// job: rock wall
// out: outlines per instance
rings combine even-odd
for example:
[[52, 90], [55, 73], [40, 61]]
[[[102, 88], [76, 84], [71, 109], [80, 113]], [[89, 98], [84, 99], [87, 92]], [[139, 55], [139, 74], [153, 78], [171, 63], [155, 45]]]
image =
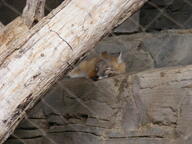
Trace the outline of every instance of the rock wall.
[[144, 30], [151, 31], [155, 31], [169, 29], [180, 29], [191, 28], [192, 26], [191, 11], [192, 13], [192, 1], [190, 0], [159, 0], [161, 1], [156, 0], [152, 0], [146, 4], [141, 11], [141, 16], [140, 14], [141, 22], [140, 20], [141, 25], [144, 27]]

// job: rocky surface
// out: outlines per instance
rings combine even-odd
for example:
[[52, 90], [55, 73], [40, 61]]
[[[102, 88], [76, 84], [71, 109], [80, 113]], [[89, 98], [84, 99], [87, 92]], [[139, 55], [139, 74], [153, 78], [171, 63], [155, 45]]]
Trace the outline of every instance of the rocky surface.
[[11, 137], [5, 144], [18, 144], [22, 143], [33, 144], [57, 144], [104, 144], [130, 144], [134, 143], [145, 144], [170, 144], [191, 143], [192, 135], [192, 126], [191, 122], [192, 118], [190, 114], [192, 109], [191, 102], [192, 98], [191, 87], [192, 78], [191, 73], [192, 67], [184, 67], [186, 68], [160, 69], [129, 75], [126, 74], [94, 82], [90, 80], [82, 79], [67, 79], [59, 81], [36, 106], [29, 115], [27, 120], [23, 120], [13, 135], [18, 138]]
[[127, 63], [127, 71], [130, 72], [136, 72], [152, 68], [155, 68], [171, 66], [184, 65], [192, 64], [192, 46], [191, 48], [192, 42], [192, 33], [191, 29], [187, 30], [168, 30], [160, 32], [152, 33], [140, 33], [129, 35], [113, 36], [109, 38], [107, 38], [99, 43], [97, 47], [90, 53], [98, 53], [97, 54], [102, 52], [103, 51], [107, 51], [107, 52], [112, 54], [122, 52], [124, 61]]
[[151, 0], [141, 9], [140, 18], [140, 23], [144, 31], [156, 31], [168, 29], [180, 29], [191, 28], [192, 26], [192, 20], [191, 16], [192, 8], [192, 4], [191, 0], [159, 0], [161, 1], [155, 0]]
[[140, 12], [135, 13], [133, 16], [132, 16], [129, 18], [119, 26], [118, 27], [114, 29], [114, 32], [117, 34], [128, 33], [126, 34], [133, 33], [140, 31], [140, 23], [139, 19], [140, 15]]

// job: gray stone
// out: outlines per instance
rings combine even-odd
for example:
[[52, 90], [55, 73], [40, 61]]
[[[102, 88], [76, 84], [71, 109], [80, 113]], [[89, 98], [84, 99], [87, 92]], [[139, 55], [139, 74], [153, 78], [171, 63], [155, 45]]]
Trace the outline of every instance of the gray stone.
[[29, 112], [28, 117], [32, 119], [45, 119], [46, 118], [43, 112], [43, 108], [41, 107], [43, 107], [43, 103], [39, 102], [41, 103], [37, 103], [31, 111]]
[[185, 1], [179, 0], [169, 0], [171, 1], [165, 0], [158, 1], [156, 0], [152, 0], [141, 9], [140, 18], [140, 22], [141, 26], [144, 31], [156, 31], [168, 29], [180, 29], [191, 28], [192, 26], [191, 22], [192, 20], [191, 15], [192, 11], [191, 6], [191, 1], [189, 0]]
[[138, 32], [139, 30], [140, 25], [139, 22], [139, 18], [140, 14], [139, 11], [132, 16], [126, 20], [124, 21], [126, 22], [124, 22], [116, 28], [114, 30], [115, 33], [129, 33]]
[[191, 58], [192, 52], [192, 46], [191, 48], [192, 42], [192, 35], [190, 31], [184, 31], [180, 30], [182, 31], [166, 31], [159, 33], [154, 34], [150, 36], [147, 38], [143, 39], [143, 45], [151, 55], [153, 58], [155, 63], [155, 67], [175, 66], [178, 65], [185, 65], [192, 64], [192, 56]]
[[[77, 132], [72, 132], [68, 131], [70, 132], [54, 133], [49, 133], [44, 139], [42, 143], [43, 144], [52, 144], [51, 140], [54, 140], [54, 143], [59, 144], [100, 144], [102, 140], [100, 139], [102, 138], [91, 133]], [[50, 139], [47, 139], [48, 138]]]
[[[21, 139], [27, 139], [41, 137], [45, 134], [39, 129], [29, 130], [17, 129], [15, 133], [15, 135]], [[43, 130], [45, 133], [47, 132]]]
[[158, 33], [142, 33], [123, 36], [114, 36], [106, 39], [100, 42], [92, 53], [100, 53], [104, 51], [106, 51], [109, 53], [117, 53], [122, 52], [124, 61], [127, 63], [127, 71], [130, 72], [136, 72], [141, 71], [155, 67], [157, 68], [162, 67], [170, 66], [185, 65], [192, 64], [192, 46], [191, 48], [192, 42], [192, 35], [191, 30], [171, 30], [167, 31], [163, 31]]
[[40, 137], [41, 138], [37, 138], [25, 139], [10, 139], [4, 143], [7, 144], [42, 144], [42, 138]]
[[48, 127], [48, 123], [47, 119], [26, 119], [22, 120], [20, 124], [19, 124], [17, 128], [19, 129], [23, 129], [27, 130], [28, 128], [28, 130], [42, 128], [43, 129], [47, 129]]

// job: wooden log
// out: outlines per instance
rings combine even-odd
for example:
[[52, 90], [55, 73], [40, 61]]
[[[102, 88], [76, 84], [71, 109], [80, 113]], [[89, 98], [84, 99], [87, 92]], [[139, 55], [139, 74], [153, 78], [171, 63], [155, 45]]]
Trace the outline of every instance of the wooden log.
[[21, 38], [26, 32], [28, 32], [29, 29], [28, 29], [27, 25], [25, 25], [22, 18], [20, 17], [18, 17], [6, 26], [0, 31], [0, 64], [4, 61], [6, 57], [10, 55], [15, 49], [15, 47], [13, 46], [9, 46], [9, 44], [13, 42], [17, 42], [17, 40]]
[[10, 135], [24, 115], [26, 110], [33, 106], [40, 96], [61, 76], [63, 72], [66, 72], [70, 65], [82, 55], [95, 46], [98, 41], [117, 24], [119, 20], [121, 21], [130, 16], [146, 2], [146, 0], [97, 0], [93, 1], [87, 0], [82, 1], [76, 0], [67, 0], [57, 8], [57, 10], [52, 13], [40, 23], [35, 26], [28, 34], [22, 37], [22, 40], [18, 41], [16, 45], [11, 44], [8, 46], [14, 46], [15, 51], [6, 58], [0, 67], [0, 111], [0, 141], [1, 143]]

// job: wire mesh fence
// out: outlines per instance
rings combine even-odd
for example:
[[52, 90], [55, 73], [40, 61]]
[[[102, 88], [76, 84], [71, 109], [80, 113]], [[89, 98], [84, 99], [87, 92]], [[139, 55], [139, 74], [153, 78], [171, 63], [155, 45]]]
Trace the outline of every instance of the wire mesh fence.
[[[90, 83], [81, 79], [81, 80], [71, 80], [65, 79], [56, 83], [54, 87], [44, 96], [30, 112], [25, 115], [25, 118], [11, 136], [6, 143], [9, 144], [15, 143], [31, 144], [35, 143], [42, 144], [46, 143], [61, 144], [65, 143], [70, 144], [75, 144], [82, 143], [86, 144], [95, 143], [113, 143], [109, 140], [124, 138], [128, 143], [134, 142], [134, 136], [125, 136], [121, 130], [122, 125], [119, 125], [119, 115], [122, 110], [121, 105], [125, 105], [120, 103], [111, 107], [110, 102], [106, 104], [104, 99], [100, 98], [105, 96], [107, 90], [109, 95], [111, 90], [104, 87], [100, 87], [101, 83], [99, 82]], [[192, 0], [164, 0], [160, 1], [156, 0], [151, 0], [144, 5], [144, 7], [121, 25], [112, 31], [89, 53], [88, 57], [99, 55], [101, 52], [106, 51], [111, 54], [123, 53], [123, 58], [127, 66], [126, 72], [138, 72], [148, 69], [168, 66], [185, 65], [191, 64], [192, 60], [191, 56], [192, 52], [191, 44], [192, 10]], [[5, 25], [18, 16], [20, 16], [25, 5], [25, 0], [15, 1], [17, 0], [0, 0], [0, 21]], [[168, 139], [165, 135], [171, 136], [175, 131], [176, 133], [178, 119], [173, 116], [173, 120], [162, 120], [163, 122], [159, 121], [165, 130], [167, 128], [172, 129], [168, 132], [163, 134], [157, 133], [151, 138], [158, 139], [157, 141], [146, 140], [149, 143], [154, 143], [163, 139], [163, 143]], [[46, 15], [54, 8], [58, 6], [63, 0], [47, 0], [45, 8]], [[191, 134], [182, 132], [185, 141], [191, 138]], [[142, 134], [143, 142], [147, 136]], [[181, 100], [181, 104], [185, 103], [185, 100]], [[161, 116], [164, 118], [171, 118], [168, 116]], [[90, 88], [92, 91], [86, 90]], [[179, 112], [176, 110], [175, 114]], [[169, 121], [171, 125], [169, 128]], [[117, 97], [117, 103], [119, 102]], [[152, 133], [155, 133], [155, 129]], [[179, 134], [177, 133], [175, 137]], [[125, 141], [121, 143], [126, 143]]]

